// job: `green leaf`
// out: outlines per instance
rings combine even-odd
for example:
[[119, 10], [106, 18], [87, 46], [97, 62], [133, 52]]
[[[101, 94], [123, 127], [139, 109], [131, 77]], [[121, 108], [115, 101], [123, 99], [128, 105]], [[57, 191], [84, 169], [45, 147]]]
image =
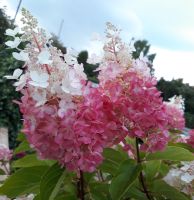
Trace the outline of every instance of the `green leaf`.
[[92, 198], [92, 200], [107, 200], [107, 197], [105, 195], [98, 192], [96, 191], [91, 192], [90, 194]]
[[14, 150], [14, 154], [17, 154], [18, 153], [27, 151], [32, 150], [29, 145], [29, 143], [25, 140], [21, 142], [18, 147]]
[[175, 146], [187, 149], [188, 150], [193, 153], [194, 153], [194, 148], [191, 147], [191, 145], [184, 143], [170, 143], [169, 146]]
[[142, 169], [143, 168], [139, 165], [133, 166], [130, 165], [128, 169], [114, 178], [113, 179], [110, 186], [110, 193], [113, 200], [119, 200], [123, 197], [125, 196], [125, 195], [128, 191], [134, 182], [137, 178], [139, 174]]
[[160, 173], [162, 177], [166, 176], [170, 169], [170, 167], [166, 164], [162, 162], [161, 163], [158, 173], [159, 172]]
[[149, 161], [145, 163], [145, 167], [144, 171], [146, 176], [146, 180], [152, 181], [155, 176], [158, 172], [161, 164], [161, 161], [159, 160], [155, 160], [153, 161]]
[[146, 200], [147, 198], [145, 194], [141, 191], [140, 191], [136, 185], [138, 185], [134, 183], [127, 192], [125, 196], [125, 198], [130, 197], [130, 198], [134, 198], [136, 200]]
[[114, 149], [110, 148], [106, 148], [103, 152], [103, 157], [107, 159], [108, 160], [110, 160], [115, 163], [119, 165], [120, 163], [126, 159], [120, 152]]
[[33, 200], [40, 200], [40, 194], [37, 194], [34, 198]]
[[92, 182], [94, 183], [90, 183], [89, 186], [90, 196], [91, 196], [93, 200], [105, 200], [110, 199], [109, 186], [110, 185], [106, 183], [96, 182]]
[[110, 173], [111, 175], [115, 175], [117, 172], [120, 165], [126, 158], [125, 156], [118, 151], [114, 149], [108, 148], [106, 148], [103, 152], [104, 159], [103, 163], [99, 166], [99, 170], [100, 168], [103, 172]]
[[62, 184], [65, 178], [67, 172], [62, 168], [61, 167], [58, 163], [56, 163], [47, 170], [41, 180], [40, 187], [40, 194], [41, 200], [54, 200], [60, 190]]
[[58, 194], [54, 200], [77, 200], [77, 198], [75, 194], [60, 194], [59, 196]]
[[164, 199], [175, 200], [176, 197], [176, 200], [189, 200], [189, 198], [184, 194], [178, 191], [178, 190], [164, 182], [165, 181], [159, 180], [156, 181], [155, 180], [153, 186], [152, 191], [155, 197], [156, 196], [160, 196], [158, 197], [162, 196], [167, 198]]
[[16, 168], [25, 167], [41, 166], [49, 166], [54, 165], [52, 164], [56, 161], [48, 160], [40, 160], [38, 159], [36, 154], [30, 154], [32, 155], [27, 155], [24, 157], [13, 162], [12, 163], [12, 167]]
[[29, 193], [34, 193], [36, 194], [38, 192], [39, 188], [40, 181], [42, 176], [48, 168], [47, 166], [37, 166], [35, 167], [23, 168], [17, 171], [7, 179], [4, 183], [2, 187], [0, 187], [0, 194], [5, 195], [6, 195], [11, 198], [14, 198], [21, 195]]
[[194, 156], [191, 152], [186, 149], [179, 147], [171, 146], [169, 146], [166, 148], [167, 149], [161, 152], [158, 152], [150, 154], [147, 155], [146, 160], [162, 160], [179, 161], [190, 161], [194, 160]]
[[0, 175], [5, 175], [5, 171], [4, 170], [0, 168]]
[[136, 166], [136, 164], [135, 160], [129, 159], [124, 161], [123, 161], [119, 167], [118, 171], [117, 172], [118, 174], [122, 174], [121, 173], [130, 171], [132, 168]]
[[26, 139], [26, 137], [24, 133], [19, 133], [17, 136], [17, 141], [25, 141]]
[[108, 173], [114, 176], [117, 172], [119, 167], [120, 166], [116, 164], [110, 160], [104, 160], [103, 162], [99, 167], [99, 169], [106, 173]]

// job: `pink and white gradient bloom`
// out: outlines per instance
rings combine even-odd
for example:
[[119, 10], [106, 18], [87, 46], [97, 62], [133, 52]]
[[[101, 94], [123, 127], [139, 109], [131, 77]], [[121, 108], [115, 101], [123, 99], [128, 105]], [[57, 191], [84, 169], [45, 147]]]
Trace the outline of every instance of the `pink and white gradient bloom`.
[[23, 74], [17, 77], [16, 90], [20, 91], [23, 95], [19, 104], [20, 110], [23, 115], [24, 131], [30, 144], [35, 148], [41, 158], [57, 160], [62, 166], [66, 166], [68, 170], [78, 171], [80, 170], [90, 172], [95, 171], [96, 167], [103, 161], [102, 153], [104, 148], [116, 145], [121, 142], [125, 143], [125, 137], [138, 138], [142, 140], [142, 144], [140, 148], [145, 151], [152, 152], [164, 150], [169, 140], [168, 130], [173, 128], [177, 129], [182, 127], [182, 117], [176, 109], [167, 106], [162, 100], [160, 93], [156, 87], [157, 80], [150, 75], [146, 59], [142, 58], [135, 60], [132, 57], [133, 46], [123, 43], [119, 36], [120, 30], [111, 24], [107, 22], [106, 37], [104, 48], [104, 53], [98, 69], [99, 73], [99, 83], [98, 87], [92, 87], [92, 83], [87, 83], [87, 77], [84, 71], [83, 65], [78, 63], [74, 51], [69, 51], [65, 54], [56, 48], [52, 46], [52, 43], [44, 30], [37, 27], [37, 23], [27, 10], [23, 10], [24, 32], [20, 41], [29, 41], [24, 50], [21, 50], [20, 55], [28, 55], [28, 59], [25, 59]]

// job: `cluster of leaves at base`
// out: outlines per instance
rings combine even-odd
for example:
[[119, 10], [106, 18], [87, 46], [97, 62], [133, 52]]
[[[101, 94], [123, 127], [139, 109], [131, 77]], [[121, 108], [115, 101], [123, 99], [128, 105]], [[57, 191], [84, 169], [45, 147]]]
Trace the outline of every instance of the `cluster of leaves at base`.
[[[163, 181], [162, 178], [167, 174], [170, 169], [170, 166], [181, 161], [190, 161], [194, 160], [193, 151], [188, 145], [174, 144], [170, 144], [165, 151], [151, 154], [139, 154], [143, 162], [138, 164], [135, 159], [130, 158], [120, 145], [113, 149], [108, 148], [103, 151], [104, 161], [94, 173], [84, 173], [84, 200], [146, 200], [147, 198], [139, 178], [140, 173], [142, 172], [145, 178], [145, 182], [147, 189], [154, 199], [159, 200], [174, 200], [175, 195], [177, 200], [191, 200], [188, 196], [172, 187]], [[11, 164], [12, 174], [4, 183], [0, 188], [0, 195], [6, 195], [10, 198], [14, 198], [23, 195], [32, 193], [35, 194], [35, 200], [60, 200], [65, 199], [74, 200], [79, 199], [77, 189], [79, 181], [76, 173], [70, 172], [58, 165], [55, 161], [49, 160], [40, 160], [35, 153], [30, 147], [23, 134], [19, 135], [20, 144], [14, 151], [15, 155], [22, 152], [27, 154], [23, 157], [13, 161]]]

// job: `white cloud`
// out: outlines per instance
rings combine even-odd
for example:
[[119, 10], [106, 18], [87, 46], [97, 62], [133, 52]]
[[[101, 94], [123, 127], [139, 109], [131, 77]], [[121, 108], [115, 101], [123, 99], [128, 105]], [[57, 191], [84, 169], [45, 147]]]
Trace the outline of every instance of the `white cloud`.
[[189, 83], [190, 85], [194, 85], [193, 70], [194, 72], [194, 50], [193, 52], [189, 51], [176, 51], [165, 49], [164, 49], [157, 47], [152, 47], [150, 52], [154, 53], [153, 52], [157, 54], [154, 63], [155, 74], [157, 78], [163, 77], [168, 80], [183, 78], [183, 82], [185, 83]]
[[193, 44], [194, 44], [194, 28], [190, 27], [184, 27], [186, 28], [181, 28], [180, 30], [176, 32], [177, 35], [184, 40], [184, 41], [189, 42]]

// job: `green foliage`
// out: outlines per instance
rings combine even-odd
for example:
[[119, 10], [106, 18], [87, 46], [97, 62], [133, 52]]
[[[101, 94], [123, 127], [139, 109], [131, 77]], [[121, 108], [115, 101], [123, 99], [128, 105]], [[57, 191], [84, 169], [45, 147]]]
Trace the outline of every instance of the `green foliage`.
[[56, 47], [61, 50], [61, 51], [64, 55], [66, 52], [66, 46], [65, 48], [62, 42], [61, 42], [57, 36], [53, 33], [52, 34], [52, 38], [51, 38], [53, 42], [52, 41], [52, 45]]
[[146, 160], [162, 160], [179, 161], [190, 161], [194, 160], [194, 156], [189, 150], [179, 147], [172, 146], [168, 146], [165, 151], [153, 153], [151, 155], [151, 153], [147, 155]]
[[194, 87], [193, 87], [188, 84], [184, 84], [182, 79], [178, 79], [170, 81], [167, 81], [163, 78], [161, 78], [158, 82], [157, 86], [160, 91], [162, 92], [162, 96], [165, 101], [168, 101], [168, 99], [175, 95], [182, 95], [182, 96], [185, 100], [185, 113], [186, 127], [190, 128], [194, 128]]
[[[165, 183], [162, 179], [168, 172], [172, 164], [180, 163], [180, 161], [189, 161], [194, 160], [192, 149], [187, 145], [181, 143], [177, 143], [177, 147], [175, 144], [170, 144], [165, 151], [147, 154], [146, 156], [142, 156], [142, 160], [141, 163], [137, 163], [137, 161], [128, 157], [126, 152], [119, 146], [114, 149], [108, 148], [103, 151], [104, 161], [94, 173], [83, 173], [84, 185], [84, 200], [143, 200], [147, 199], [140, 177], [140, 173], [142, 173], [148, 192], [157, 200], [161, 200], [165, 199], [174, 200], [174, 196], [176, 195], [177, 199], [190, 200], [187, 196]], [[32, 193], [36, 195], [35, 200], [62, 200], [64, 199], [75, 200], [79, 199], [78, 185], [80, 184], [80, 180], [75, 173], [70, 172], [54, 161], [50, 160], [39, 160], [33, 150], [29, 147], [24, 149], [31, 153], [22, 158], [16, 160], [11, 163], [11, 166], [13, 173], [4, 183], [0, 188], [0, 194], [5, 195], [11, 198], [15, 198], [20, 195]], [[19, 134], [19, 138], [20, 144], [16, 150], [20, 152], [18, 149], [23, 149], [24, 143], [27, 142], [25, 137], [23, 134]], [[132, 141], [130, 145], [134, 145]]]
[[[117, 176], [113, 178], [113, 179], [110, 186], [110, 192], [112, 199], [113, 200], [119, 200], [121, 199], [125, 196], [127, 192], [131, 187], [134, 182], [138, 177], [139, 174], [142, 169], [141, 165], [135, 165], [130, 162], [128, 162], [128, 166], [126, 168], [126, 164], [125, 162], [125, 167], [120, 169]], [[126, 170], [123, 170], [124, 169]]]
[[176, 200], [189, 200], [189, 198], [184, 194], [180, 192], [163, 181], [161, 180], [156, 180], [158, 181], [154, 181], [153, 185], [152, 192], [154, 195], [154, 196], [158, 197], [162, 200], [168, 199], [171, 200], [175, 200], [176, 197]]
[[41, 177], [45, 172], [48, 168], [48, 166], [37, 166], [33, 167], [23, 168], [17, 171], [11, 176], [6, 180], [2, 187], [0, 187], [0, 194], [5, 195], [6, 195], [11, 198], [14, 198], [20, 195], [31, 193], [36, 193], [39, 189], [39, 188]]
[[49, 166], [53, 164], [54, 163], [56, 162], [49, 160], [42, 160], [38, 159], [36, 154], [29, 154], [31, 155], [27, 155], [24, 157], [15, 161], [13, 161], [12, 166], [14, 168], [19, 168], [23, 167], [23, 168], [27, 167], [40, 166]]
[[81, 64], [82, 62], [84, 69], [84, 71], [87, 75], [88, 80], [89, 80], [95, 83], [98, 83], [98, 78], [97, 80], [98, 72], [94, 71], [97, 69], [98, 65], [98, 64], [95, 65], [87, 63], [88, 56], [88, 52], [86, 51], [81, 51], [79, 54], [77, 59], [79, 64]]
[[60, 190], [61, 186], [63, 183], [64, 179], [66, 175], [66, 171], [57, 164], [54, 164], [54, 165], [50, 167], [42, 177], [41, 179], [40, 188], [40, 199], [43, 200], [45, 199], [50, 200], [54, 200]]
[[13, 73], [14, 69], [15, 69], [22, 66], [22, 63], [15, 60], [12, 56], [12, 50], [8, 49], [5, 48], [4, 44], [8, 39], [8, 37], [4, 35], [5, 31], [7, 28], [11, 28], [11, 20], [5, 15], [4, 10], [0, 8], [0, 89], [1, 93], [0, 98], [0, 127], [5, 127], [9, 128], [9, 139], [10, 147], [12, 148], [16, 146], [16, 141], [15, 141], [18, 133], [21, 127], [21, 118], [18, 106], [14, 103], [11, 101], [19, 99], [20, 97], [19, 93], [15, 92], [15, 88], [12, 86], [13, 82], [14, 81], [7, 80], [2, 76], [8, 75]]
[[4, 169], [3, 171], [0, 167], [0, 175], [5, 175]]
[[115, 175], [116, 175], [120, 166], [121, 162], [123, 162], [125, 159], [125, 157], [118, 151], [114, 149], [108, 148], [106, 149], [105, 149], [103, 153], [104, 161], [100, 166], [99, 168], [103, 171], [110, 174], [114, 176]]
[[152, 182], [155, 177], [156, 177], [161, 165], [161, 161], [159, 160], [154, 160], [152, 161], [152, 160], [145, 163], [145, 167], [144, 172], [145, 170], [146, 179], [147, 181], [151, 181]]
[[143, 56], [146, 57], [147, 57], [148, 61], [149, 59], [150, 64], [148, 64], [148, 66], [150, 69], [151, 74], [152, 74], [153, 76], [154, 72], [153, 64], [152, 64], [155, 58], [156, 54], [149, 54], [150, 46], [151, 45], [149, 45], [147, 40], [137, 40], [136, 42], [135, 40], [134, 46], [136, 51], [134, 51], [132, 55], [134, 59], [135, 59], [139, 58], [141, 53], [143, 53]]

